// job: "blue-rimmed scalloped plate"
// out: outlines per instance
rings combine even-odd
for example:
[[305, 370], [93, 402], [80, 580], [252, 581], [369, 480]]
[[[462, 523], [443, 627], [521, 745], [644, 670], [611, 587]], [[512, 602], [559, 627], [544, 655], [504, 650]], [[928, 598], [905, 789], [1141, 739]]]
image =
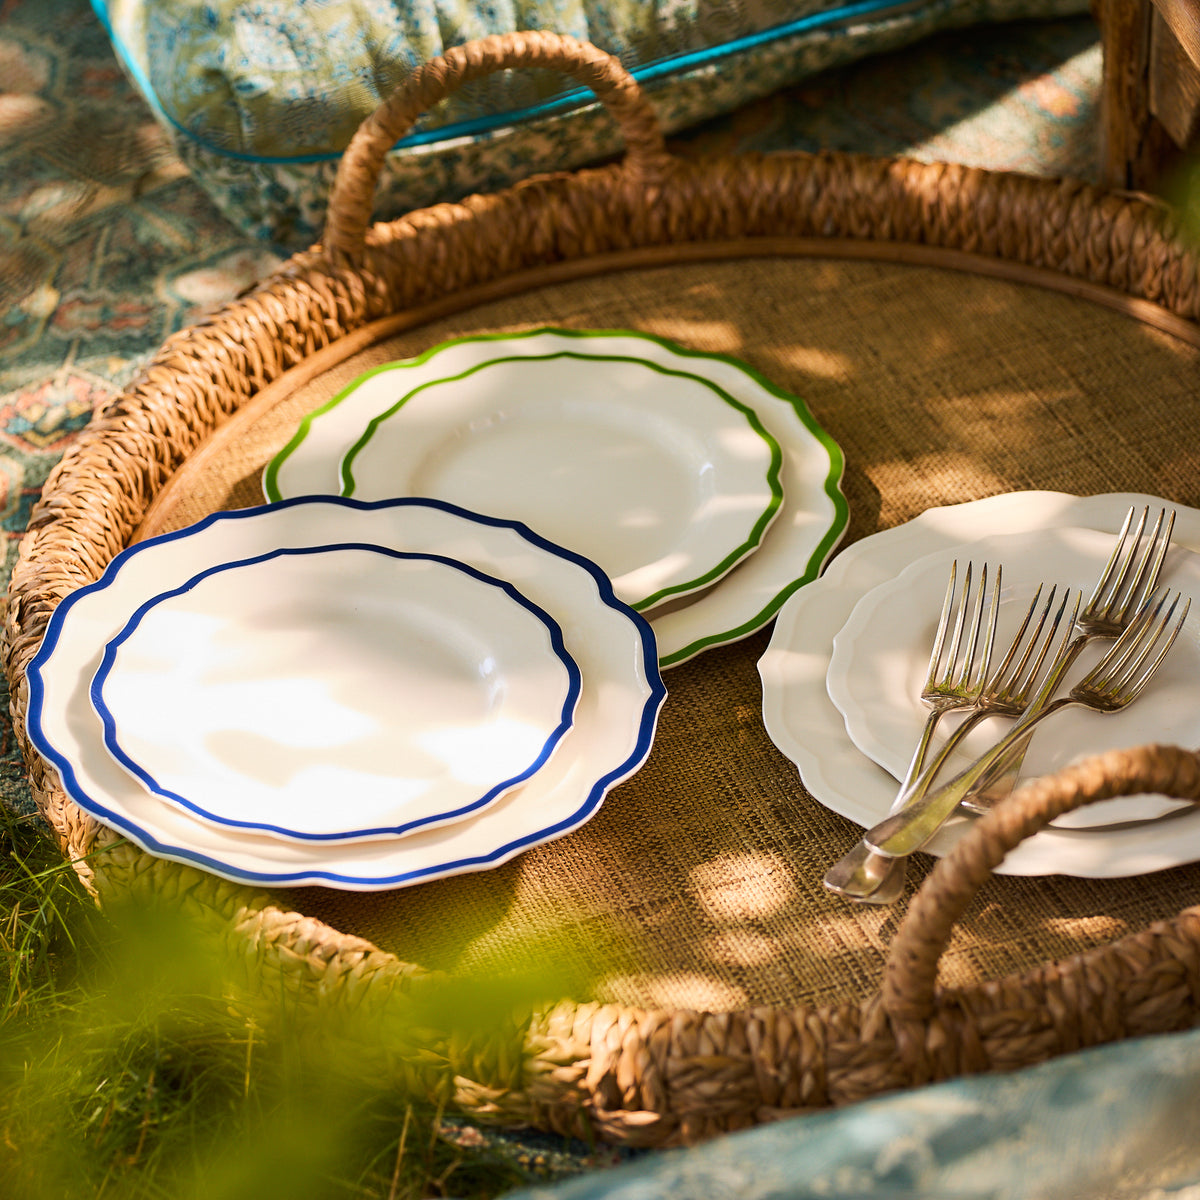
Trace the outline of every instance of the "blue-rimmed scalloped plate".
[[580, 690], [580, 670], [564, 648], [559, 623], [505, 582], [447, 558], [359, 543], [285, 548], [214, 566], [143, 601], [106, 648], [90, 692], [111, 754], [152, 792], [208, 822], [290, 838], [335, 841], [400, 835], [471, 817], [546, 764], [569, 727]]
[[[609, 789], [636, 771], [649, 752], [665, 691], [658, 669], [653, 634], [644, 618], [616, 599], [606, 576], [593, 564], [548, 542], [516, 523], [480, 516], [434, 501], [402, 500], [372, 504], [337, 498], [308, 498], [210, 516], [195, 526], [136, 544], [116, 557], [98, 582], [71, 594], [54, 611], [41, 646], [28, 668], [28, 733], [33, 745], [58, 770], [65, 792], [80, 806], [154, 855], [191, 864], [240, 882], [284, 886], [312, 884], [359, 890], [391, 888], [492, 867], [582, 825], [596, 812]], [[410, 552], [439, 554], [504, 581], [554, 617], [564, 630], [564, 644], [582, 672], [583, 685], [572, 723], [552, 758], [532, 777], [471, 818], [402, 837], [329, 844], [297, 841], [205, 823], [147, 790], [109, 755], [88, 692], [105, 647], [145, 599], [183, 583], [212, 566], [282, 549], [355, 542]]]
[[498, 358], [538, 358], [567, 353], [584, 358], [633, 358], [707, 381], [750, 410], [781, 449], [782, 504], [756, 548], [724, 575], [704, 588], [648, 611], [664, 668], [681, 663], [710, 647], [740, 640], [766, 624], [795, 589], [816, 577], [843, 535], [849, 512], [839, 486], [844, 464], [840, 450], [799, 399], [774, 385], [748, 365], [727, 356], [692, 351], [651, 335], [625, 331], [538, 329], [524, 333], [480, 336], [443, 343], [416, 358], [376, 368], [305, 418], [290, 441], [267, 466], [262, 486], [268, 499], [337, 494], [342, 490], [341, 464], [371, 422], [417, 388], [467, 371]]

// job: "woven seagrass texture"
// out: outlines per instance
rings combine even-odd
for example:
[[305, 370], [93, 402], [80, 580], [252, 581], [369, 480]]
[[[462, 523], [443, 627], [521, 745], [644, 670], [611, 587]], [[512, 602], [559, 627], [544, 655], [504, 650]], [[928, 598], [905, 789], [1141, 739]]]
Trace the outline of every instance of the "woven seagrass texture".
[[[149, 509], [163, 525], [255, 499], [256, 474], [300, 410], [345, 375], [473, 328], [639, 325], [702, 349], [731, 350], [803, 395], [846, 451], [854, 538], [940, 503], [1026, 486], [1085, 492], [1131, 487], [1197, 503], [1195, 451], [1177, 435], [1179, 415], [1195, 405], [1200, 268], [1161, 205], [1072, 184], [830, 154], [685, 164], [663, 158], [637, 93], [614, 66], [567, 39], [524, 34], [458, 50], [423, 73], [419, 99], [397, 99], [366, 132], [335, 193], [336, 251], [301, 254], [243, 299], [169, 340], [141, 377], [98, 418], [53, 474], [30, 521], [10, 591], [4, 650], [18, 729], [27, 703], [23, 673], [55, 604], [137, 536]], [[1195, 867], [1130, 881], [996, 880], [952, 933], [942, 990], [930, 991], [947, 933], [942, 901], [914, 903], [908, 917], [837, 909], [818, 885], [831, 841], [847, 846], [854, 831], [808, 799], [761, 729], [754, 665], [762, 635], [676, 669], [655, 755], [583, 831], [498, 869], [369, 901], [319, 891], [263, 896], [120, 845], [81, 868], [99, 892], [178, 896], [262, 978], [313, 1007], [384, 1007], [392, 989], [420, 987], [426, 968], [478, 969], [548, 950], [581, 976], [569, 1001], [513, 1021], [525, 1052], [509, 1062], [481, 1038], [442, 1048], [460, 1107], [475, 1115], [649, 1144], [689, 1140], [770, 1117], [967, 1071], [1019, 1065], [1099, 1041], [1191, 1025], [1197, 1016], [1197, 945]], [[533, 63], [598, 73], [634, 150], [632, 165], [546, 178], [367, 229], [373, 150], [466, 72]], [[1044, 807], [1118, 789], [1195, 796], [1195, 757], [1167, 749], [1112, 756], [1023, 792], [938, 866], [922, 894], [969, 900], [1016, 830], [1027, 833]], [[26, 746], [31, 782], [66, 851], [77, 858], [113, 840], [63, 796], [47, 766]], [[823, 248], [839, 262], [781, 262], [778, 254]], [[365, 1031], [347, 1058], [369, 1070], [371, 1040]], [[946, 272], [945, 265], [1010, 276], [1015, 283]], [[1159, 917], [1170, 918], [1106, 947], [1103, 941]], [[667, 265], [704, 254], [718, 265]], [[1041, 294], [1032, 281], [1086, 297]]]

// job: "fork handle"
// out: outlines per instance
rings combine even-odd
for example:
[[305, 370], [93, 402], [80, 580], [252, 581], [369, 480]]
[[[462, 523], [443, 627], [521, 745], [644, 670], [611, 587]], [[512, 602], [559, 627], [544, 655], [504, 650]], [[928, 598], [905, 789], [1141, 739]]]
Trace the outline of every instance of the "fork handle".
[[[1021, 720], [1010, 733], [1010, 738], [1020, 726], [1024, 735], [1013, 740], [1010, 752], [990, 760], [989, 768], [967, 787], [953, 804], [949, 796], [934, 809], [936, 816], [928, 817], [929, 830], [919, 845], [929, 840], [959, 805], [971, 812], [985, 812], [997, 798], [1007, 795], [1015, 784], [1033, 734], [1026, 719], [1044, 710], [1085, 645], [1097, 635], [1081, 632], [1062, 648]], [[848, 899], [886, 905], [899, 897], [904, 886], [906, 850], [892, 855], [875, 849], [874, 837], [885, 837], [886, 820], [873, 827], [852, 850], [828, 870], [824, 882], [827, 889]], [[984, 709], [965, 719], [914, 785], [910, 783], [913, 766], [888, 814], [919, 821], [923, 803], [931, 805], [942, 793], [929, 797], [929, 790], [951, 752], [966, 733], [988, 713]], [[987, 788], [989, 800], [972, 803], [971, 798]], [[885, 860], [890, 859], [895, 865], [889, 868]], [[927, 720], [927, 734], [933, 735]], [[927, 749], [929, 737], [923, 739]]]
[[[862, 840], [828, 869], [822, 882], [829, 891], [849, 899], [881, 905], [893, 903], [902, 894], [906, 876], [905, 860], [877, 854]], [[929, 712], [902, 782], [889, 811], [894, 812], [903, 806], [915, 781], [920, 777], [932, 738], [943, 715], [951, 709], [944, 707], [935, 707]]]
[[890, 857], [908, 856], [926, 843], [948, 819], [963, 798], [988, 775], [991, 770], [1007, 756], [1012, 747], [1023, 739], [1043, 720], [1066, 707], [1081, 702], [1069, 695], [1047, 705], [1036, 712], [1027, 712], [992, 748], [942, 788], [906, 806], [903, 811], [889, 816], [866, 833], [863, 839], [873, 850]]
[[[823, 882], [828, 890], [845, 898], [880, 905], [893, 903], [903, 891], [906, 871], [906, 858], [879, 854], [863, 839], [826, 871]], [[927, 735], [919, 744], [908, 773], [889, 811], [894, 814], [905, 811], [907, 807], [920, 801], [927, 793], [949, 755], [971, 729], [990, 713], [986, 710], [976, 710], [966, 717], [947, 739], [930, 765], [922, 771], [925, 755], [940, 713], [931, 713], [926, 722]], [[907, 782], [919, 772], [915, 785]]]
[[921, 773], [933, 736], [942, 716], [951, 709], [947, 708], [936, 708], [929, 713], [900, 787], [898, 794], [889, 811], [895, 811], [903, 798]]

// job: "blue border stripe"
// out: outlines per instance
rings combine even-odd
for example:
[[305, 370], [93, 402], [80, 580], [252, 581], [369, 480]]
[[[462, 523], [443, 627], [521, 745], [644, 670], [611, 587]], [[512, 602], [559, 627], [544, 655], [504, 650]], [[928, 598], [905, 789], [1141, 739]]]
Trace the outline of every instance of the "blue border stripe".
[[[573, 724], [573, 717], [582, 686], [581, 669], [566, 649], [560, 625], [548, 612], [522, 595], [513, 584], [441, 554], [405, 551], [371, 543], [343, 542], [308, 546], [275, 548], [248, 558], [222, 562], [205, 569], [174, 588], [154, 594], [137, 607], [121, 631], [110, 640], [89, 689], [92, 704], [102, 722], [104, 741], [111, 754], [149, 789], [216, 825], [255, 832], [273, 833], [302, 842], [340, 842], [391, 835], [398, 836], [424, 826], [444, 824], [480, 809], [526, 780], [545, 764]], [[479, 582], [497, 588], [536, 619], [547, 631], [551, 652], [565, 668], [567, 686], [558, 721], [531, 762], [510, 777], [498, 781], [472, 801], [457, 808], [391, 825], [318, 833], [265, 822], [255, 822], [208, 809], [163, 785], [124, 750], [118, 725], [104, 697], [121, 646], [134, 634], [148, 612], [166, 601], [185, 594], [213, 575], [286, 557], [316, 555], [348, 550], [365, 551], [400, 561], [433, 562], [457, 571]]]
[[[809, 15], [712, 47], [671, 56], [629, 70], [638, 84], [648, 84], [678, 74], [696, 70], [766, 45], [864, 17], [915, 11], [925, 5], [913, 0], [863, 0]], [[598, 102], [589, 88], [576, 87], [538, 104], [411, 133], [394, 143], [394, 151], [463, 138], [478, 138], [505, 127], [553, 117]], [[120, 58], [148, 102], [167, 123], [194, 144], [214, 154], [239, 162], [269, 164], [313, 164], [339, 160], [341, 150], [289, 156], [255, 155], [219, 147], [196, 135], [162, 107], [145, 73], [115, 33], [107, 8], [107, 0], [91, 0], [92, 8], [104, 26]]]
[[[76, 803], [150, 853], [174, 861], [191, 864], [236, 882], [251, 884], [300, 885], [326, 883], [355, 890], [378, 890], [499, 865], [528, 847], [561, 836], [587, 821], [611, 788], [637, 770], [651, 750], [658, 718], [667, 693], [658, 665], [656, 641], [648, 620], [617, 598], [606, 575], [590, 560], [546, 540], [521, 523], [477, 514], [443, 501], [411, 498], [369, 502], [337, 497], [299, 497], [270, 504], [211, 514], [192, 526], [153, 537], [124, 549], [108, 565], [98, 580], [67, 595], [52, 612], [41, 644], [27, 668], [28, 701], [27, 732], [32, 744], [58, 771], [64, 790]], [[620, 612], [637, 628], [647, 693], [641, 709], [635, 745], [623, 761], [595, 782], [576, 809], [555, 824], [514, 839], [483, 854], [386, 876], [358, 876], [317, 869], [261, 872], [241, 869], [189, 847], [162, 843], [129, 818], [110, 809], [82, 790], [70, 759], [49, 742], [40, 723], [45, 694], [41, 668], [53, 654], [69, 612], [85, 596], [109, 586], [128, 559], [162, 543], [186, 538], [219, 522], [246, 520], [270, 511], [315, 505], [330, 505], [354, 512], [385, 508], [424, 507], [438, 509], [482, 525], [513, 530], [536, 547], [585, 569], [594, 578], [603, 604]]]

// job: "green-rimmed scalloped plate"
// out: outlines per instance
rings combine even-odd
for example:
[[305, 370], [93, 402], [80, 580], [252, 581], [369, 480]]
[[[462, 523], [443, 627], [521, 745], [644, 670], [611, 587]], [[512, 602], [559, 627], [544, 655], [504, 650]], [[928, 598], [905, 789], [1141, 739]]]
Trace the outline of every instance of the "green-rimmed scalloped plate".
[[[447, 377], [419, 384], [372, 417], [341, 462], [342, 496], [372, 501], [400, 496], [425, 496], [528, 525], [543, 536], [594, 561], [611, 579], [619, 599], [642, 611], [713, 584], [758, 546], [781, 504], [781, 450], [750, 409], [704, 378], [637, 357], [558, 351], [548, 355], [494, 357]], [[359, 384], [386, 396], [404, 376], [376, 374]]]
[[[364, 446], [370, 446], [392, 412], [404, 409], [400, 402], [424, 387], [430, 395], [442, 389], [430, 386], [502, 362], [529, 360], [569, 364], [572, 379], [602, 378], [614, 362], [641, 364], [644, 379], [703, 381], [731, 413], [746, 412], [745, 425], [763, 430], [765, 444], [778, 446], [774, 488], [783, 490], [757, 541], [717, 572], [690, 572], [699, 590], [649, 593], [639, 605], [645, 609], [666, 599], [675, 601], [650, 612], [663, 667], [675, 665], [712, 646], [739, 640], [767, 623], [790, 594], [817, 575], [844, 532], [848, 514], [840, 483], [844, 460], [839, 448], [813, 418], [802, 401], [773, 385], [747, 365], [729, 357], [695, 352], [650, 335], [626, 331], [584, 331], [540, 329], [520, 334], [484, 335], [442, 343], [416, 358], [375, 368], [309, 415], [264, 472], [264, 493], [272, 501], [304, 495], [344, 494], [348, 482], [358, 497]], [[569, 478], [572, 463], [559, 461], [555, 466]], [[555, 537], [532, 519], [528, 523], [545, 536]], [[656, 419], [651, 406], [642, 417], [648, 424]], [[523, 520], [529, 514], [509, 513], [499, 515]]]

